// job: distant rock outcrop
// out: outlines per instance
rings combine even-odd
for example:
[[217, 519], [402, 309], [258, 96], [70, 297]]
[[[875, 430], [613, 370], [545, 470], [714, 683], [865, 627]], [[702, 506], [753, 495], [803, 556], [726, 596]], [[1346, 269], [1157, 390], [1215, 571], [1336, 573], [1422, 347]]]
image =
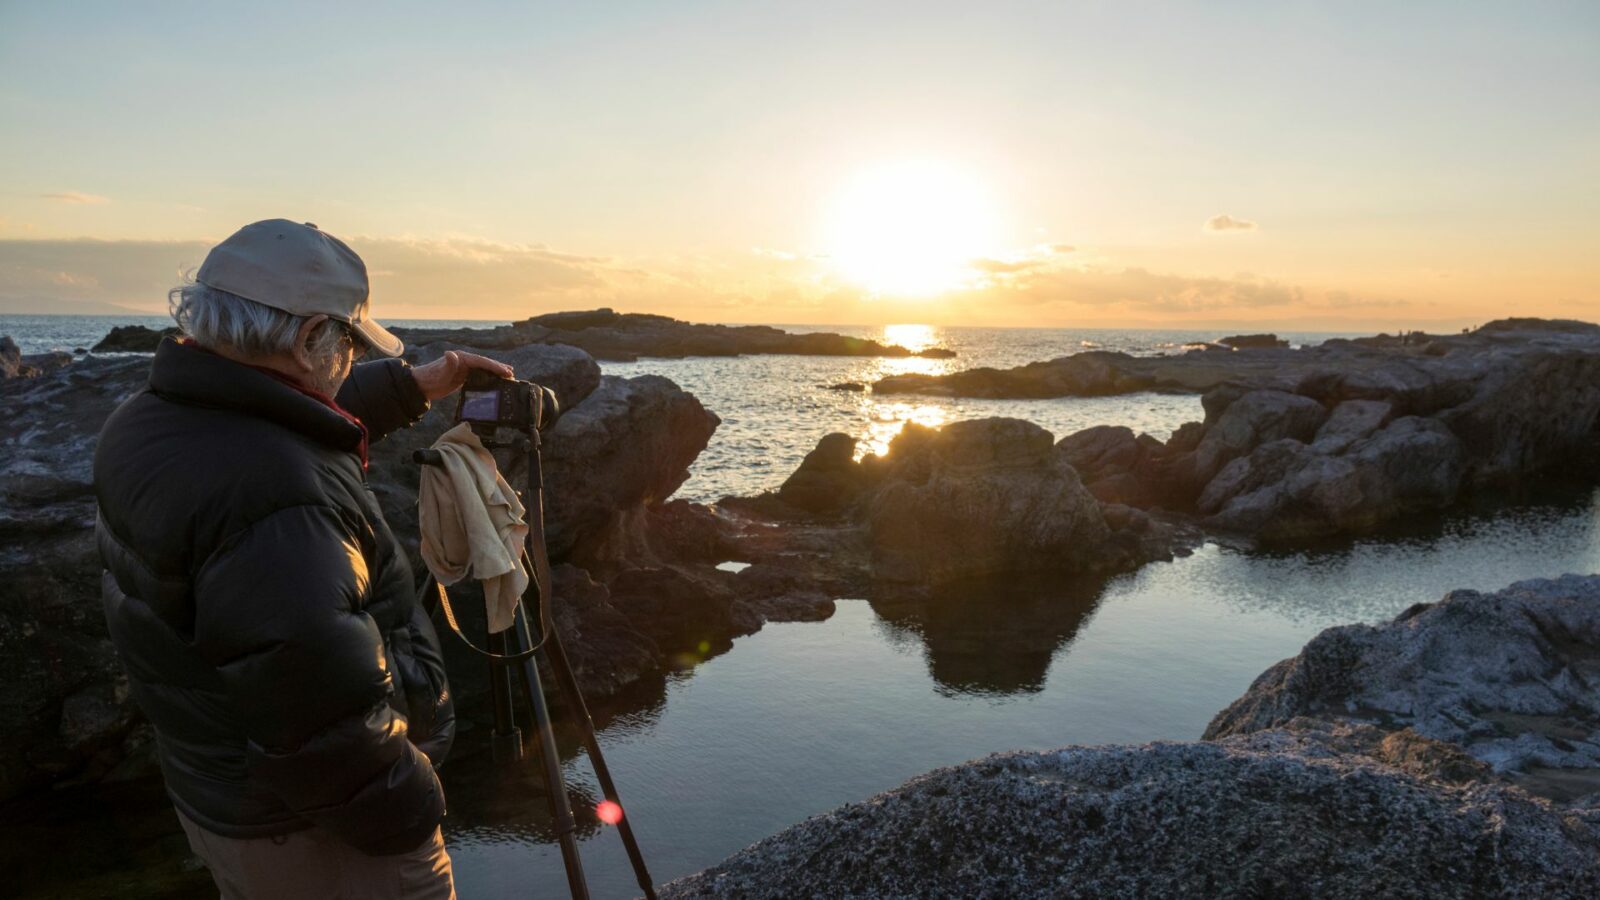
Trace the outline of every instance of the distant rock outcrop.
[[[1241, 360], [1239, 368], [1202, 395], [1206, 421], [1181, 427], [1165, 442], [1105, 425], [1063, 438], [1057, 448], [1081, 473], [1090, 492], [1104, 501], [1197, 514], [1212, 528], [1276, 541], [1363, 531], [1418, 510], [1445, 508], [1476, 490], [1516, 486], [1563, 464], [1592, 457], [1600, 443], [1600, 326], [1531, 320], [1492, 323], [1473, 335], [1428, 339], [1423, 343], [1330, 341], [1317, 351], [1253, 351], [1155, 363], [1220, 375], [1214, 360]], [[1055, 362], [1074, 366], [1081, 356]], [[1262, 360], [1277, 360], [1268, 372]]]
[[1289, 342], [1280, 338], [1275, 334], [1263, 333], [1261, 334], [1235, 335], [1221, 338], [1218, 343], [1235, 349], [1258, 348], [1285, 348], [1289, 346]]
[[534, 344], [565, 344], [579, 347], [599, 359], [609, 361], [632, 361], [642, 357], [730, 356], [749, 354], [775, 354], [949, 358], [955, 354], [946, 348], [930, 348], [919, 351], [829, 332], [793, 333], [768, 326], [737, 326], [691, 323], [659, 315], [619, 313], [606, 307], [598, 310], [549, 313], [508, 325], [485, 329], [434, 329], [398, 327], [393, 330], [409, 344], [422, 345], [444, 340], [475, 348], [503, 349]]
[[177, 327], [168, 327], [159, 330], [140, 325], [114, 326], [109, 333], [91, 348], [93, 352], [131, 352], [154, 353], [163, 338], [180, 334]]
[[1600, 639], [1600, 577], [1524, 582], [1490, 596], [1467, 591], [1407, 612], [1388, 625], [1333, 628], [1260, 677], [1249, 693], [1216, 717], [1204, 742], [1069, 748], [1043, 753], [1005, 753], [922, 775], [891, 791], [808, 820], [661, 890], [664, 898], [895, 896], [1105, 897], [1109, 896], [1510, 897], [1584, 898], [1600, 895], [1599, 701], [1592, 688]]

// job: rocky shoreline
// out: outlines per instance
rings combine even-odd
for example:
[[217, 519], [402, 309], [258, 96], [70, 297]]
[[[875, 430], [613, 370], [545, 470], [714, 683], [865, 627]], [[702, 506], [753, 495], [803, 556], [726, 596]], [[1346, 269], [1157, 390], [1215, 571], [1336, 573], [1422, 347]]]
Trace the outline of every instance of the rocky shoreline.
[[1600, 773], [1593, 756], [1600, 744], [1600, 652], [1600, 576], [1521, 582], [1492, 595], [1463, 590], [1407, 611], [1387, 625], [1334, 627], [1267, 672], [1215, 721], [1202, 742], [1067, 748], [1045, 753], [1004, 753], [919, 776], [897, 789], [808, 820], [661, 890], [663, 898], [1294, 896], [1475, 897], [1492, 896], [1591, 897], [1600, 894]]
[[[556, 391], [564, 412], [547, 440], [544, 467], [557, 618], [585, 692], [596, 703], [655, 686], [770, 622], [827, 619], [837, 598], [858, 597], [914, 621], [952, 586], [985, 579], [1100, 577], [1182, 554], [1209, 537], [1286, 542], [1357, 531], [1535, 477], [1591, 452], [1600, 436], [1600, 325], [1509, 320], [1460, 337], [1374, 338], [1287, 350], [1269, 336], [1241, 336], [1238, 348], [1151, 359], [1092, 353], [1023, 368], [997, 382], [1204, 391], [1205, 421], [1184, 425], [1165, 442], [1112, 424], [1057, 437], [1021, 419], [978, 418], [931, 429], [908, 423], [883, 455], [859, 457], [851, 434], [826, 434], [778, 491], [706, 505], [671, 499], [721, 423], [717, 415], [667, 378], [603, 376], [596, 359], [768, 352], [907, 355], [902, 348], [744, 327], [705, 326], [604, 311], [547, 315], [496, 330], [406, 335], [413, 363], [463, 346], [499, 359]], [[1211, 725], [1207, 743], [1010, 755], [928, 775], [891, 794], [802, 825], [672, 889], [680, 896], [803, 896], [825, 881], [783, 881], [785, 860], [814, 858], [837, 884], [898, 896], [936, 875], [982, 896], [1052, 884], [1044, 868], [962, 867], [938, 862], [964, 850], [962, 834], [994, 836], [995, 853], [1059, 843], [1052, 866], [1110, 894], [1160, 890], [1284, 892], [1296, 865], [1201, 869], [1208, 882], [1170, 880], [1124, 853], [1086, 870], [1067, 858], [1101, 857], [1100, 845], [1165, 847], [1158, 802], [1192, 789], [1195, 865], [1240, 845], [1331, 869], [1324, 894], [1373, 890], [1363, 870], [1409, 878], [1422, 871], [1382, 840], [1330, 850], [1339, 834], [1362, 827], [1345, 805], [1357, 802], [1428, 831], [1422, 855], [1502, 840], [1506, 862], [1490, 866], [1460, 856], [1441, 881], [1464, 896], [1498, 883], [1564, 896], [1545, 876], [1593, 885], [1596, 871], [1574, 860], [1594, 848], [1596, 815], [1574, 799], [1594, 792], [1597, 580], [1563, 579], [1481, 596], [1462, 592], [1380, 628], [1334, 629], [1270, 672]], [[0, 671], [11, 689], [0, 700], [0, 803], [55, 785], [153, 779], [151, 736], [128, 695], [101, 617], [90, 466], [99, 423], [146, 379], [144, 356], [23, 357], [0, 339], [0, 401], [12, 416], [0, 442]], [[450, 427], [451, 403], [373, 448], [370, 483], [397, 535], [416, 557], [416, 470], [409, 455]], [[482, 664], [446, 640], [447, 660], [465, 718], [486, 720]], [[984, 819], [1007, 804], [1035, 804], [1080, 818], [1004, 824]], [[878, 867], [860, 843], [907, 841], [902, 869]], [[1306, 848], [1300, 855], [1249, 815], [1267, 809]], [[1261, 789], [1242, 805], [1222, 801], [1223, 787], [1259, 775]], [[462, 590], [463, 628], [481, 630], [481, 606]], [[1486, 825], [1495, 809], [1515, 819], [1510, 838]], [[1298, 834], [1291, 809], [1325, 823]], [[990, 376], [957, 373], [940, 390]], [[1034, 376], [1052, 367], [1079, 380]]]

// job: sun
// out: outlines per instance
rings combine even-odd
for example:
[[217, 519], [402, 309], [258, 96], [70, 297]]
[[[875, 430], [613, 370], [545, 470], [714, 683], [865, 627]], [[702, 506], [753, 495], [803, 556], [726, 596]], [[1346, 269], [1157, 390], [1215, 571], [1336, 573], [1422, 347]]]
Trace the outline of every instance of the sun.
[[979, 181], [954, 167], [934, 161], [904, 161], [876, 166], [857, 173], [837, 194], [827, 214], [825, 243], [832, 266], [839, 275], [880, 295], [926, 297], [956, 288], [972, 277], [970, 261], [984, 254], [993, 242], [995, 224], [990, 198]]

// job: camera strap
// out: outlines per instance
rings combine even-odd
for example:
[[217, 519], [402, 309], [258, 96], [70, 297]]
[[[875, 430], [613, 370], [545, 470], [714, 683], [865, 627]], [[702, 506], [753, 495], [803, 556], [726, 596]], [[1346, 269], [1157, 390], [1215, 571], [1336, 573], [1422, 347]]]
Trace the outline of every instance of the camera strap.
[[526, 615], [529, 598], [535, 604], [539, 626], [537, 639], [527, 648], [515, 653], [497, 653], [478, 646], [462, 631], [445, 587], [430, 571], [429, 578], [433, 588], [424, 594], [430, 616], [434, 605], [427, 602], [432, 594], [450, 629], [469, 649], [499, 665], [515, 664], [531, 658], [543, 647], [554, 626], [551, 614], [550, 591], [551, 577], [545, 537], [542, 497], [542, 460], [540, 452], [540, 436], [536, 430], [531, 430], [527, 456], [529, 490], [523, 500], [526, 511], [528, 532], [520, 558], [530, 575], [529, 583], [518, 602], [531, 626], [534, 616]]

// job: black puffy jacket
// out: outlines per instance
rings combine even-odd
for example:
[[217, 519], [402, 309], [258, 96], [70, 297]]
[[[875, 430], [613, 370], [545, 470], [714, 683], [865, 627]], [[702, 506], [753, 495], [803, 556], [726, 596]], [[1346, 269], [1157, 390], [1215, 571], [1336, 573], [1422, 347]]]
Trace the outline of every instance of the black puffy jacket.
[[[365, 482], [361, 428], [323, 403], [262, 371], [169, 338], [155, 354], [148, 386], [111, 414], [101, 432], [94, 466], [105, 613], [136, 699], [154, 727], [165, 782], [176, 807], [201, 826], [226, 837], [261, 837], [321, 825], [370, 854], [405, 852], [431, 834], [444, 812], [443, 792], [430, 762], [440, 762], [454, 735], [454, 717], [436, 634], [416, 594], [411, 568]], [[402, 361], [387, 360], [356, 366], [336, 399], [368, 428], [372, 441], [419, 418], [428, 405]]]

